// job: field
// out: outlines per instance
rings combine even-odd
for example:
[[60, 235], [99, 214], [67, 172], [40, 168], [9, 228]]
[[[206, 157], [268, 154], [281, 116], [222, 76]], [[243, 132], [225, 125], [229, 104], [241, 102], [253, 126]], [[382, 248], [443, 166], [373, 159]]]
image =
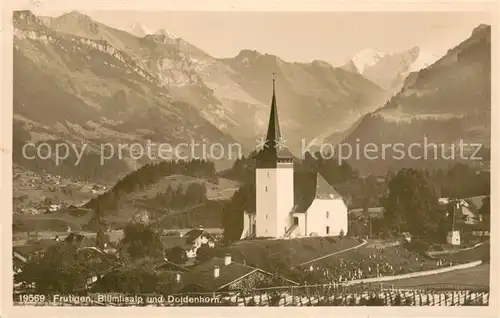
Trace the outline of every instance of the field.
[[444, 273], [398, 280], [383, 282], [383, 285], [388, 287], [391, 286], [402, 288], [402, 287], [411, 288], [415, 288], [432, 287], [439, 288], [440, 286], [444, 287], [452, 285], [459, 286], [463, 288], [470, 287], [470, 288], [477, 287], [489, 287], [490, 271], [489, 264], [483, 264], [476, 267], [453, 271]]

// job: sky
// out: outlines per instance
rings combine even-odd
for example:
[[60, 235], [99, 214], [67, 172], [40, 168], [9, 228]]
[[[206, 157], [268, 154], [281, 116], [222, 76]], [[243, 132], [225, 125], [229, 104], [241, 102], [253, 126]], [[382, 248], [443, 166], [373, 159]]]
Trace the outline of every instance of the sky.
[[[190, 12], [100, 11], [80, 11], [98, 21], [113, 27], [124, 29], [136, 23], [140, 23], [153, 30], [164, 28], [215, 57], [234, 57], [243, 49], [254, 49], [260, 52], [276, 55], [289, 62], [310, 62], [314, 60], [323, 60], [335, 65], [342, 65], [360, 51], [369, 48], [377, 49], [389, 53], [398, 52], [418, 46], [425, 52], [443, 54], [449, 49], [469, 37], [473, 29], [481, 23], [491, 24], [492, 17], [486, 12], [305, 12], [211, 12]], [[47, 16], [57, 16], [65, 12], [35, 12]]]

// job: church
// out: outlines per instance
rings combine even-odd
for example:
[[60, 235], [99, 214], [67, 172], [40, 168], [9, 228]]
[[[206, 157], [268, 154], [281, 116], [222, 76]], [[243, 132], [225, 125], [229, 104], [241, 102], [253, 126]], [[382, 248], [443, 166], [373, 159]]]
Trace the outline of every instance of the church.
[[[310, 182], [304, 182], [296, 179], [299, 174], [294, 168], [294, 158], [291, 152], [284, 146], [278, 118], [275, 78], [273, 78], [273, 89], [268, 128], [263, 148], [256, 156], [255, 189], [255, 211], [245, 211], [241, 239], [257, 237], [276, 238], [284, 238], [314, 236], [338, 236], [341, 232], [347, 235], [348, 227], [347, 207], [343, 199], [327, 181], [315, 169]], [[295, 188], [300, 184], [300, 192]]]

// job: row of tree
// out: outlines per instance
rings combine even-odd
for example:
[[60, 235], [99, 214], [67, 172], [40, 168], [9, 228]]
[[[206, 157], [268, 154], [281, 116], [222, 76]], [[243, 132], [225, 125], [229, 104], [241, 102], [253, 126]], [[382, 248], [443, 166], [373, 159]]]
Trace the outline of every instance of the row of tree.
[[[163, 161], [159, 163], [148, 164], [135, 171], [132, 172], [117, 182], [115, 186], [107, 192], [89, 201], [84, 207], [96, 209], [98, 204], [100, 209], [114, 211], [118, 208], [118, 204], [121, 198], [129, 193], [145, 188], [167, 176], [177, 174], [209, 179], [211, 181], [217, 182], [216, 172], [214, 163], [203, 159], [195, 159], [188, 161]], [[194, 190], [194, 185], [190, 191], [199, 192], [199, 190]]]

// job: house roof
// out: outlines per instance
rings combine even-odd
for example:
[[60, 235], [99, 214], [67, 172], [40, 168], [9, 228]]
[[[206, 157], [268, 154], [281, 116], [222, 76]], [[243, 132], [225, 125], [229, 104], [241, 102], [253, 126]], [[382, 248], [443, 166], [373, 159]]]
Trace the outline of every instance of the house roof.
[[341, 198], [341, 197], [338, 193], [324, 178], [320, 173], [317, 173], [316, 184], [316, 194], [315, 198], [322, 199], [330, 199]]
[[341, 197], [338, 193], [324, 178], [319, 172], [309, 171], [298, 171], [295, 173], [294, 184], [295, 188], [294, 195], [294, 206], [291, 212], [294, 213], [305, 213], [309, 208], [314, 200], [315, 199], [327, 199], [332, 200], [337, 199], [341, 199]]
[[185, 241], [190, 244], [194, 242], [194, 240], [201, 236], [205, 236], [209, 238], [213, 239], [213, 237], [210, 233], [205, 230], [201, 228], [196, 228], [198, 229], [193, 229], [184, 234]]
[[[186, 273], [182, 279], [183, 281], [183, 286], [194, 285], [199, 286], [208, 291], [215, 291], [225, 287], [229, 284], [238, 280], [252, 273], [261, 270], [233, 261], [228, 265], [224, 265], [224, 258], [215, 257], [205, 262], [195, 266], [191, 271]], [[214, 275], [214, 269], [217, 265], [219, 268], [219, 277], [215, 278]]]
[[78, 244], [82, 243], [86, 240], [86, 236], [82, 234], [71, 232], [64, 240], [64, 242], [69, 243], [74, 243]]
[[185, 237], [177, 236], [161, 236], [160, 239], [165, 249], [169, 249], [178, 246], [183, 248], [184, 249], [190, 249], [194, 246], [192, 244], [188, 244]]
[[468, 207], [470, 210], [476, 214], [478, 214], [483, 205], [483, 200], [488, 196], [484, 195], [480, 195], [482, 196], [478, 196], [466, 198], [463, 200], [468, 203]]
[[155, 264], [155, 269], [172, 271], [179, 272], [186, 272], [190, 271], [189, 269], [185, 267], [175, 263], [171, 262], [166, 259], [163, 259], [163, 260], [156, 265]]
[[29, 242], [27, 243], [29, 244], [15, 246], [13, 247], [13, 251], [18, 253], [23, 256], [27, 256], [33, 253], [43, 251], [50, 247], [51, 246], [58, 244], [59, 242], [53, 239], [43, 239], [35, 241]]

